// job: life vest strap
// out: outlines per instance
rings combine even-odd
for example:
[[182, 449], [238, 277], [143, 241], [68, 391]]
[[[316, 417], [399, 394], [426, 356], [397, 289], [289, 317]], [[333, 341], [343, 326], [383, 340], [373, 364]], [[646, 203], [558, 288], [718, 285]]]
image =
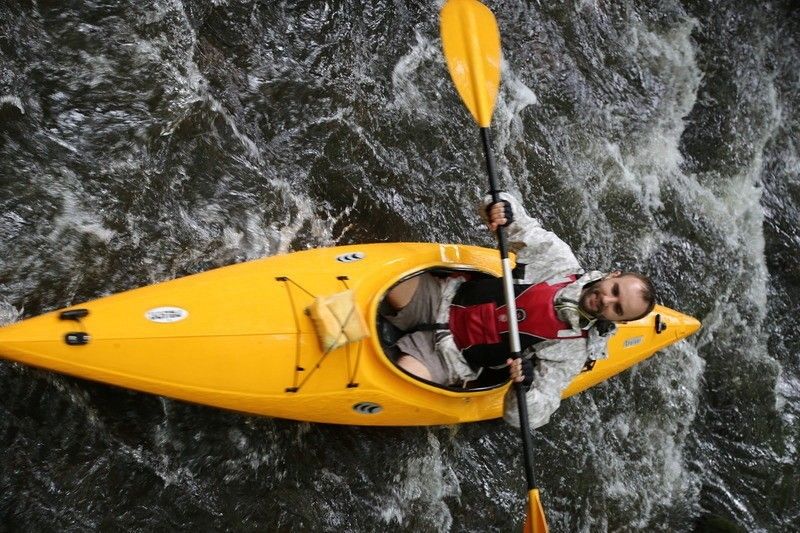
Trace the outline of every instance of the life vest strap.
[[430, 324], [419, 324], [414, 327], [411, 331], [407, 332], [408, 333], [419, 331], [449, 331], [449, 323], [432, 323]]

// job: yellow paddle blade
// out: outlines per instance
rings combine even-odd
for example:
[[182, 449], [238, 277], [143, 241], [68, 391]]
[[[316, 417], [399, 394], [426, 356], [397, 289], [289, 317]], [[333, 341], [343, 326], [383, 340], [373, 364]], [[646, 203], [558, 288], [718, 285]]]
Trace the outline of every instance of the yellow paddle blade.
[[448, 0], [440, 13], [440, 28], [445, 56], [450, 74], [460, 96], [480, 127], [489, 127], [499, 86], [501, 61], [500, 36], [494, 15], [488, 8], [476, 0]]
[[528, 494], [528, 502], [526, 519], [522, 533], [547, 533], [549, 530], [543, 508], [540, 498], [538, 489], [531, 489]]

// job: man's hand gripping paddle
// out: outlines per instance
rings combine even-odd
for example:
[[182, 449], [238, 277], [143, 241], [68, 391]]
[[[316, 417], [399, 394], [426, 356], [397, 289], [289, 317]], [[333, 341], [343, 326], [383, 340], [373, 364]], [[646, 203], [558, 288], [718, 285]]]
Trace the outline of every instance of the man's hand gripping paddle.
[[[451, 77], [462, 100], [478, 124], [484, 149], [493, 203], [499, 201], [499, 190], [497, 184], [497, 174], [489, 134], [489, 129], [500, 81], [501, 56], [499, 31], [493, 13], [485, 6], [476, 0], [448, 0], [440, 13], [440, 28], [445, 56]], [[546, 533], [548, 529], [538, 490], [535, 486], [532, 461], [532, 444], [524, 388], [516, 381], [515, 386], [519, 413], [528, 491], [528, 505], [524, 532]], [[516, 317], [516, 309], [508, 248], [504, 228], [498, 227], [497, 235], [502, 264], [504, 293], [509, 317]], [[517, 320], [508, 321], [511, 358], [519, 358], [521, 352]]]

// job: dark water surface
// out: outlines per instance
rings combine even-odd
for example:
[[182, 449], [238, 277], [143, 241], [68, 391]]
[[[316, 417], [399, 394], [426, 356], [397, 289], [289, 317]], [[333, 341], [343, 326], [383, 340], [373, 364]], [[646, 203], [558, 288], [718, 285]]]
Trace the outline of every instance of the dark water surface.
[[[525, 197], [527, 208], [570, 243], [587, 267], [642, 269], [652, 274], [666, 304], [701, 318], [704, 330], [627, 373], [566, 402], [549, 425], [535, 435], [538, 478], [553, 531], [691, 531], [714, 514], [751, 531], [800, 531], [800, 338], [795, 321], [800, 312], [800, 12], [797, 2], [585, 2], [491, 2], [503, 36], [505, 71], [493, 127], [505, 187]], [[69, 2], [0, 0], [0, 314], [4, 323], [121, 290], [262, 256], [323, 245], [403, 240], [493, 243], [472, 212], [485, 180], [476, 132], [450, 84], [440, 50], [437, 2], [291, 2], [215, 1]], [[453, 427], [386, 429], [325, 426], [239, 415], [126, 391], [0, 361], [0, 531], [316, 530], [321, 531], [510, 531], [520, 526], [525, 487], [517, 434], [500, 421]]]

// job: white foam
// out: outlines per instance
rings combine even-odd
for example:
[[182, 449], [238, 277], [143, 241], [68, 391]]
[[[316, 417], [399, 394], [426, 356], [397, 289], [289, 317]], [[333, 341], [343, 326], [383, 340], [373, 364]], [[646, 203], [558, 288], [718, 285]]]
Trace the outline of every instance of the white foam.
[[8, 104], [15, 107], [23, 114], [25, 114], [25, 109], [20, 98], [14, 95], [2, 95], [0, 98], [0, 107]]
[[787, 374], [781, 366], [775, 385], [775, 409], [783, 417], [785, 422], [789, 427], [793, 427], [798, 415], [796, 406], [800, 406], [800, 377], [789, 374]]
[[[179, 12], [183, 20], [185, 46], [178, 47], [163, 35], [150, 42], [137, 42], [137, 52], [146, 58], [148, 62], [158, 61], [175, 81], [175, 87], [183, 96], [175, 99], [181, 106], [173, 119], [162, 131], [162, 135], [171, 135], [179, 126], [191, 110], [191, 105], [199, 101], [205, 102], [212, 111], [222, 118], [231, 134], [242, 148], [244, 157], [231, 156], [249, 169], [264, 175], [264, 179], [275, 189], [275, 194], [287, 199], [295, 208], [296, 216], [290, 217], [288, 213], [293, 210], [286, 208], [287, 218], [280, 227], [277, 223], [263, 229], [256, 213], [249, 214], [244, 223], [245, 230], [241, 231], [241, 221], [233, 227], [219, 206], [209, 205], [198, 211], [188, 212], [184, 209], [180, 214], [184, 222], [203, 240], [212, 238], [208, 229], [202, 227], [205, 222], [213, 222], [224, 226], [223, 235], [226, 250], [220, 250], [220, 256], [226, 255], [233, 247], [244, 246], [245, 258], [250, 259], [261, 256], [289, 251], [291, 243], [302, 229], [307, 232], [317, 246], [335, 244], [331, 234], [332, 222], [316, 217], [317, 205], [305, 193], [294, 188], [285, 180], [271, 175], [258, 144], [240, 128], [235, 116], [209, 91], [209, 83], [196, 62], [197, 36], [182, 2], [173, 1], [163, 5], [162, 13], [154, 15], [163, 18], [169, 11]], [[168, 50], [172, 53], [183, 52], [177, 59], [165, 61], [161, 60], [161, 50]], [[342, 120], [345, 111], [340, 110], [329, 120]], [[251, 78], [250, 83], [261, 83], [257, 78]], [[242, 249], [237, 249], [237, 256], [241, 254]]]
[[[116, 65], [103, 54], [92, 55], [85, 51], [81, 50], [79, 54], [81, 58], [81, 65], [82, 71], [81, 84], [87, 83], [90, 88], [96, 88], [114, 76], [116, 69]], [[79, 28], [86, 31], [87, 34], [91, 34], [94, 28], [93, 26], [86, 24], [80, 24]]]
[[[137, 53], [143, 57], [143, 63], [156, 63], [171, 76], [175, 82], [172, 89], [181, 94], [181, 98], [174, 98], [178, 106], [174, 118], [162, 131], [161, 136], [171, 135], [185, 119], [193, 104], [199, 101], [207, 102], [211, 110], [219, 114], [231, 129], [234, 135], [242, 144], [249, 156], [260, 162], [260, 156], [254, 142], [241, 133], [229, 113], [208, 89], [209, 83], [195, 61], [195, 53], [197, 49], [197, 35], [182, 2], [175, 0], [160, 5], [158, 9], [149, 15], [153, 22], [163, 19], [171, 12], [178, 12], [182, 18], [184, 31], [180, 32], [180, 37], [187, 42], [177, 45], [166, 35], [161, 35], [149, 41], [137, 41]], [[170, 58], [174, 54], [178, 54], [178, 58], [164, 60], [161, 54], [166, 51], [165, 57]]]
[[50, 238], [54, 241], [60, 241], [64, 231], [75, 231], [82, 234], [89, 235], [105, 243], [109, 242], [116, 236], [116, 232], [107, 227], [99, 214], [83, 204], [78, 198], [80, 191], [73, 191], [71, 187], [80, 187], [80, 182], [72, 172], [65, 168], [61, 172], [66, 181], [57, 185], [50, 184], [51, 190], [54, 186], [59, 189], [62, 205], [58, 214], [53, 220], [53, 229], [50, 234]]
[[415, 31], [415, 41], [408, 52], [399, 59], [392, 72], [392, 86], [394, 99], [391, 106], [406, 113], [428, 115], [432, 113], [430, 100], [423, 95], [419, 87], [418, 72], [424, 62], [434, 61], [445, 69], [444, 61], [441, 57], [439, 45], [421, 34], [419, 31]]
[[[671, 80], [659, 96], [658, 109], [652, 114], [655, 118], [640, 132], [625, 140], [604, 138], [587, 139], [576, 129], [576, 136], [567, 135], [564, 142], [570, 142], [570, 138], [582, 139], [589, 144], [566, 147], [572, 160], [565, 162], [567, 177], [576, 185], [575, 190], [583, 197], [578, 201], [585, 207], [578, 217], [580, 227], [585, 228], [587, 242], [604, 239], [606, 213], [601, 211], [597, 199], [610, 187], [624, 188], [638, 198], [647, 216], [662, 208], [661, 190], [663, 186], [687, 179], [682, 170], [683, 157], [680, 150], [680, 141], [685, 126], [683, 120], [695, 104], [702, 74], [696, 63], [691, 33], [698, 23], [693, 19], [686, 19], [667, 35], [661, 35], [649, 30], [646, 26], [633, 24], [628, 27], [628, 34], [623, 36], [632, 52], [642, 57], [642, 62], [650, 62], [657, 76]], [[645, 251], [654, 251], [652, 237], [646, 236], [643, 243], [635, 243], [641, 257], [646, 258]], [[609, 121], [615, 117], [617, 110], [609, 108], [601, 111], [609, 115]]]
[[382, 519], [388, 524], [395, 522], [402, 526], [406, 521], [405, 510], [414, 502], [415, 509], [424, 508], [422, 519], [425, 523], [434, 524], [444, 532], [451, 528], [453, 520], [449, 509], [443, 500], [447, 497], [459, 497], [461, 493], [459, 482], [452, 468], [443, 462], [439, 440], [430, 430], [428, 436], [428, 449], [420, 451], [419, 455], [409, 458], [406, 463], [404, 473], [395, 477], [391, 485], [392, 496], [381, 499], [384, 506], [381, 512]]
[[18, 321], [21, 317], [23, 313], [23, 309], [18, 309], [13, 306], [5, 301], [0, 300], [0, 326], [5, 326], [13, 323]]
[[[526, 166], [513, 160], [523, 161], [524, 157], [522, 150], [526, 148], [526, 143], [518, 141], [524, 140], [525, 136], [523, 114], [527, 108], [538, 105], [539, 100], [533, 89], [529, 87], [515, 71], [511, 65], [503, 59], [502, 63], [503, 81], [497, 98], [495, 112], [493, 116], [493, 142], [494, 152], [502, 180], [506, 185], [500, 186], [521, 197], [520, 184], [526, 184], [533, 180]], [[515, 168], [515, 174], [511, 174], [511, 168]]]
[[[653, 364], [659, 364], [664, 370], [656, 367], [655, 382], [648, 383], [664, 408], [656, 417], [640, 410], [621, 411], [608, 422], [592, 426], [596, 433], [590, 440], [598, 445], [590, 453], [594, 456], [601, 480], [598, 487], [614, 508], [624, 510], [631, 515], [630, 528], [645, 529], [653, 526], [652, 522], [668, 506], [667, 502], [696, 501], [701, 485], [699, 477], [687, 464], [684, 454], [686, 441], [699, 404], [700, 387], [704, 364], [695, 347], [684, 340], [659, 353], [658, 360], [648, 363], [647, 374], [653, 375]], [[643, 373], [642, 367], [636, 367], [632, 374]]]

